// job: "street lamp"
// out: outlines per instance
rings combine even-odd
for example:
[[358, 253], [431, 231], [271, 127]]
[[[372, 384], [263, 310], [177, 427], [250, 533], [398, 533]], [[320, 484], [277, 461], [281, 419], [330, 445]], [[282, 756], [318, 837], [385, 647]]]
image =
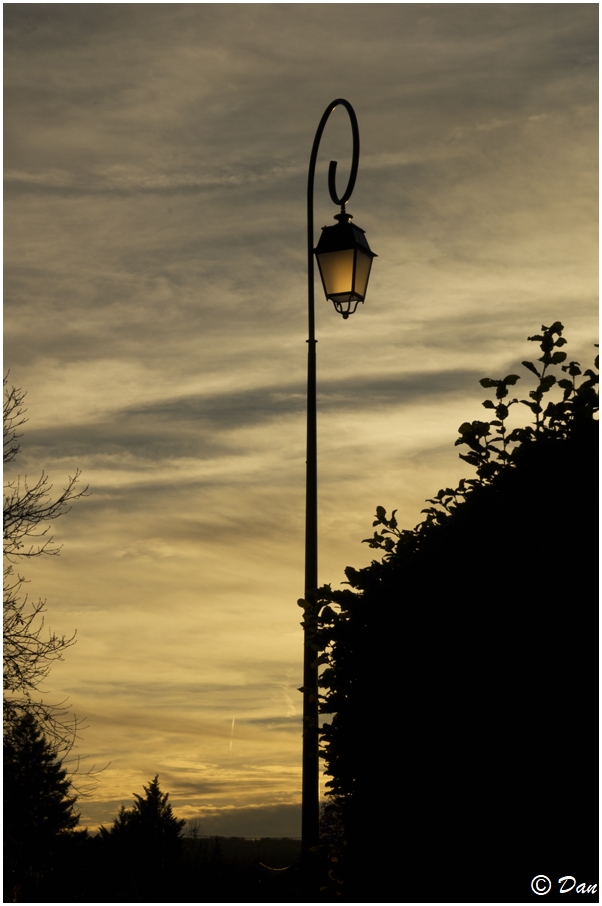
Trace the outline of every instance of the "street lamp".
[[[317, 653], [311, 643], [317, 615], [316, 592], [318, 585], [317, 513], [316, 363], [316, 352], [314, 298], [314, 252], [317, 258], [325, 294], [345, 320], [355, 311], [359, 302], [364, 302], [372, 261], [375, 255], [370, 249], [363, 230], [351, 222], [352, 218], [345, 208], [355, 185], [359, 160], [359, 130], [354, 110], [348, 101], [339, 98], [329, 104], [320, 120], [312, 148], [309, 165], [307, 195], [308, 309], [309, 336], [308, 345], [306, 497], [304, 628], [302, 800], [302, 859], [307, 866], [310, 849], [319, 843], [318, 686]], [[336, 160], [329, 163], [328, 186], [331, 200], [342, 209], [335, 217], [336, 225], [323, 227], [318, 246], [314, 249], [313, 200], [315, 169], [320, 140], [330, 114], [339, 105], [344, 106], [350, 118], [353, 140], [352, 165], [347, 187], [341, 198], [336, 193]]]

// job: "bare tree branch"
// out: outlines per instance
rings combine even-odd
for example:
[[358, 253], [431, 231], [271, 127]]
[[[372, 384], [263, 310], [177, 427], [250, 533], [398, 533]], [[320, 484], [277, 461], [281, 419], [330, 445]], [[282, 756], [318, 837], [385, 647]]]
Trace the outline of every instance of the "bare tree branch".
[[[16, 430], [28, 420], [24, 416], [23, 400], [25, 396], [25, 392], [13, 387], [9, 390], [5, 390], [4, 405], [3, 460], [4, 465], [14, 460], [21, 446], [16, 442], [22, 435]], [[9, 371], [4, 378], [4, 387], [6, 388]]]
[[[51, 704], [41, 697], [46, 694], [42, 687], [54, 662], [63, 659], [64, 652], [75, 643], [75, 632], [70, 636], [60, 636], [45, 627], [46, 601], [31, 602], [22, 589], [26, 579], [14, 569], [21, 558], [59, 554], [60, 546], [54, 543], [48, 523], [69, 511], [71, 504], [88, 493], [88, 488], [79, 489], [80, 470], [76, 470], [56, 499], [51, 498], [52, 486], [44, 472], [34, 485], [29, 485], [26, 477], [6, 481], [4, 488], [4, 554], [3, 637], [4, 646], [3, 667], [3, 710], [5, 735], [27, 714], [32, 715], [57, 753], [68, 753], [75, 743], [80, 727], [76, 717], [70, 715], [65, 703]], [[7, 388], [8, 373], [4, 379], [3, 434], [4, 443], [3, 454], [5, 464], [13, 462], [20, 450], [18, 428], [26, 422], [23, 404], [25, 393], [16, 387]]]

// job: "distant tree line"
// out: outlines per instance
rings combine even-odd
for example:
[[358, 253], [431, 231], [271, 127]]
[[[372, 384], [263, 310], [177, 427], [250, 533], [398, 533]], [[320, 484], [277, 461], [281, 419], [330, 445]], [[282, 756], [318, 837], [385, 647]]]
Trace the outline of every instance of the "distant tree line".
[[[460, 456], [476, 469], [476, 476], [439, 491], [424, 511], [425, 519], [413, 530], [400, 529], [396, 516], [378, 506], [369, 545], [383, 556], [364, 569], [346, 568], [347, 590], [320, 589], [315, 605], [305, 605], [305, 620], [313, 630], [316, 655], [323, 664], [321, 711], [330, 717], [320, 732], [331, 798], [343, 815], [343, 838], [330, 843], [332, 892], [349, 902], [523, 902], [531, 895], [530, 880], [540, 872], [556, 878], [566, 873], [597, 881], [597, 586], [598, 364], [582, 373], [579, 363], [567, 360], [562, 323], [556, 322], [531, 338], [542, 350], [537, 363], [522, 362], [536, 384], [524, 399], [509, 396], [520, 378], [515, 374], [479, 382], [494, 395], [482, 404], [495, 418], [462, 423], [456, 443], [469, 449]], [[522, 403], [533, 417], [526, 427], [508, 428], [509, 411]]]

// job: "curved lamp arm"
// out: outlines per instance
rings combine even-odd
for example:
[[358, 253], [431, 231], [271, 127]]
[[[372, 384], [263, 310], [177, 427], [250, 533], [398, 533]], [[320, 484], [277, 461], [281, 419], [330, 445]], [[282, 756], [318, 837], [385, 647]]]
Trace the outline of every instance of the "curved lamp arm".
[[321, 119], [317, 129], [310, 157], [308, 184], [308, 197], [313, 188], [316, 161], [320, 142], [327, 120], [337, 106], [344, 106], [348, 113], [352, 129], [353, 151], [351, 169], [347, 187], [344, 194], [339, 198], [336, 192], [336, 185], [335, 181], [336, 175], [337, 161], [330, 161], [328, 176], [328, 186], [331, 199], [335, 204], [344, 206], [350, 198], [354, 188], [358, 169], [360, 145], [357, 119], [353, 108], [349, 102], [340, 98], [331, 102], [326, 109]]
[[327, 107], [322, 116], [318, 126], [311, 151], [308, 174], [307, 197], [307, 231], [308, 253], [308, 287], [309, 309], [309, 343], [315, 342], [314, 291], [314, 259], [313, 250], [314, 244], [313, 195], [316, 164], [319, 146], [324, 129], [329, 118], [334, 109], [339, 106], [344, 106], [348, 113], [351, 123], [353, 147], [351, 169], [347, 186], [342, 196], [338, 196], [336, 190], [336, 177], [337, 161], [330, 161], [328, 173], [328, 185], [330, 197], [335, 204], [341, 206], [343, 210], [351, 196], [355, 185], [358, 170], [360, 149], [359, 130], [355, 112], [351, 104], [345, 99], [339, 98], [332, 101]]

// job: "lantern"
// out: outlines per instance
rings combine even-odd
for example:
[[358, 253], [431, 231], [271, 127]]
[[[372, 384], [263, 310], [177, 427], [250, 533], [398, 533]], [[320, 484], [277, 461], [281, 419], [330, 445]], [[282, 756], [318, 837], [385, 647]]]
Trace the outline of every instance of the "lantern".
[[346, 319], [355, 311], [359, 302], [364, 302], [373, 257], [378, 257], [370, 249], [363, 230], [351, 222], [352, 216], [343, 210], [341, 214], [335, 215], [336, 225], [323, 227], [321, 236], [315, 251], [326, 297], [332, 301], [337, 311]]

